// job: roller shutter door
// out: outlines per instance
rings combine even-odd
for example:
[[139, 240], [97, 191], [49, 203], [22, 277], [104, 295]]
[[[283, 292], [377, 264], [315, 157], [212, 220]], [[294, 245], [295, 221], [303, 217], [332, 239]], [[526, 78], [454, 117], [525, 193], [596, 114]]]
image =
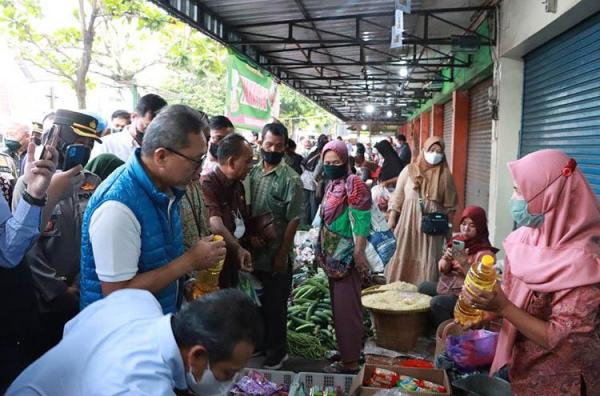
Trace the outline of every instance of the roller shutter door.
[[451, 167], [452, 161], [452, 139], [453, 105], [452, 100], [444, 104], [444, 109], [443, 132], [443, 137], [446, 147], [445, 151], [447, 156], [448, 163]]
[[580, 168], [586, 176], [596, 195], [600, 198], [600, 14], [596, 14], [570, 30], [534, 50], [525, 56], [523, 112], [520, 142], [520, 157], [538, 150], [551, 148], [559, 149], [577, 160]]
[[483, 82], [470, 89], [469, 122], [467, 157], [466, 186], [465, 199], [466, 205], [476, 205], [488, 210], [490, 177], [491, 159], [492, 120], [490, 109], [488, 105], [488, 90], [491, 86], [491, 79]]

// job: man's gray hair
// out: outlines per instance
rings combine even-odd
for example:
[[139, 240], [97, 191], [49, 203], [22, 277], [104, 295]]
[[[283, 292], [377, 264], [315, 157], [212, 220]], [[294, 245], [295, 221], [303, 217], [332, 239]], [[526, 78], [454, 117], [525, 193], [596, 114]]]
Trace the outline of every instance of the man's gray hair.
[[152, 121], [145, 130], [142, 145], [142, 155], [151, 156], [155, 150], [162, 147], [176, 150], [180, 150], [188, 147], [189, 143], [188, 135], [192, 133], [198, 135], [202, 135], [202, 129], [209, 127], [205, 116], [204, 118], [201, 113], [186, 105], [177, 104], [164, 107]]

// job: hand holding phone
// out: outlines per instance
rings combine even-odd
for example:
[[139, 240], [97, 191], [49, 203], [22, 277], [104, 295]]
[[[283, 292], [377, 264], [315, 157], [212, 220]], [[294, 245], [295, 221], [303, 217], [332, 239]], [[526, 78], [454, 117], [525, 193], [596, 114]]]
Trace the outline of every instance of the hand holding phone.
[[52, 126], [52, 127], [48, 133], [48, 138], [45, 143], [43, 148], [39, 159], [44, 160], [49, 160], [52, 158], [48, 158], [49, 154], [47, 148], [49, 146], [55, 148], [57, 147], [58, 139], [58, 133], [56, 129], [57, 128], [56, 126]]
[[464, 254], [465, 244], [465, 242], [460, 240], [456, 240], [456, 239], [452, 241], [452, 253], [455, 258], [458, 255]]

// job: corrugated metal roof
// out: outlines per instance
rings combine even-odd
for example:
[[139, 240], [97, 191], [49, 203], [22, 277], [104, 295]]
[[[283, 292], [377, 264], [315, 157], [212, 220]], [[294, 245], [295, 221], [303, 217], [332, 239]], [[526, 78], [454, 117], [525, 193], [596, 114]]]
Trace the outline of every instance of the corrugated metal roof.
[[[419, 99], [413, 89], [426, 87], [428, 81], [440, 78], [439, 71], [443, 66], [455, 62], [449, 53], [448, 43], [451, 35], [461, 35], [473, 22], [473, 16], [479, 12], [471, 9], [460, 12], [446, 12], [425, 16], [423, 10], [438, 10], [442, 6], [446, 8], [479, 7], [489, 4], [491, 0], [412, 0], [413, 14], [404, 16], [405, 39], [417, 44], [404, 46], [401, 50], [390, 50], [390, 36], [395, 0], [151, 0], [205, 33], [244, 53], [284, 82], [303, 93], [342, 119], [355, 120], [367, 117], [361, 110], [366, 102], [377, 103], [380, 112], [368, 118], [383, 118], [387, 110], [393, 110], [395, 118], [400, 118], [399, 103], [418, 105]], [[400, 77], [400, 71], [407, 66], [410, 72], [407, 78]], [[428, 36], [423, 32], [426, 24]]]

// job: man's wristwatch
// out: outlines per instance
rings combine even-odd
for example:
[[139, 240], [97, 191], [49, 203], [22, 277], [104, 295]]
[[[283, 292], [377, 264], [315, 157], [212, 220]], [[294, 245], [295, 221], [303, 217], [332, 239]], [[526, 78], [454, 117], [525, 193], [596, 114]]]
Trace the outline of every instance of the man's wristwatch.
[[36, 206], [43, 207], [46, 205], [47, 201], [47, 195], [40, 199], [32, 197], [27, 191], [24, 191], [22, 197], [26, 202], [33, 206]]

